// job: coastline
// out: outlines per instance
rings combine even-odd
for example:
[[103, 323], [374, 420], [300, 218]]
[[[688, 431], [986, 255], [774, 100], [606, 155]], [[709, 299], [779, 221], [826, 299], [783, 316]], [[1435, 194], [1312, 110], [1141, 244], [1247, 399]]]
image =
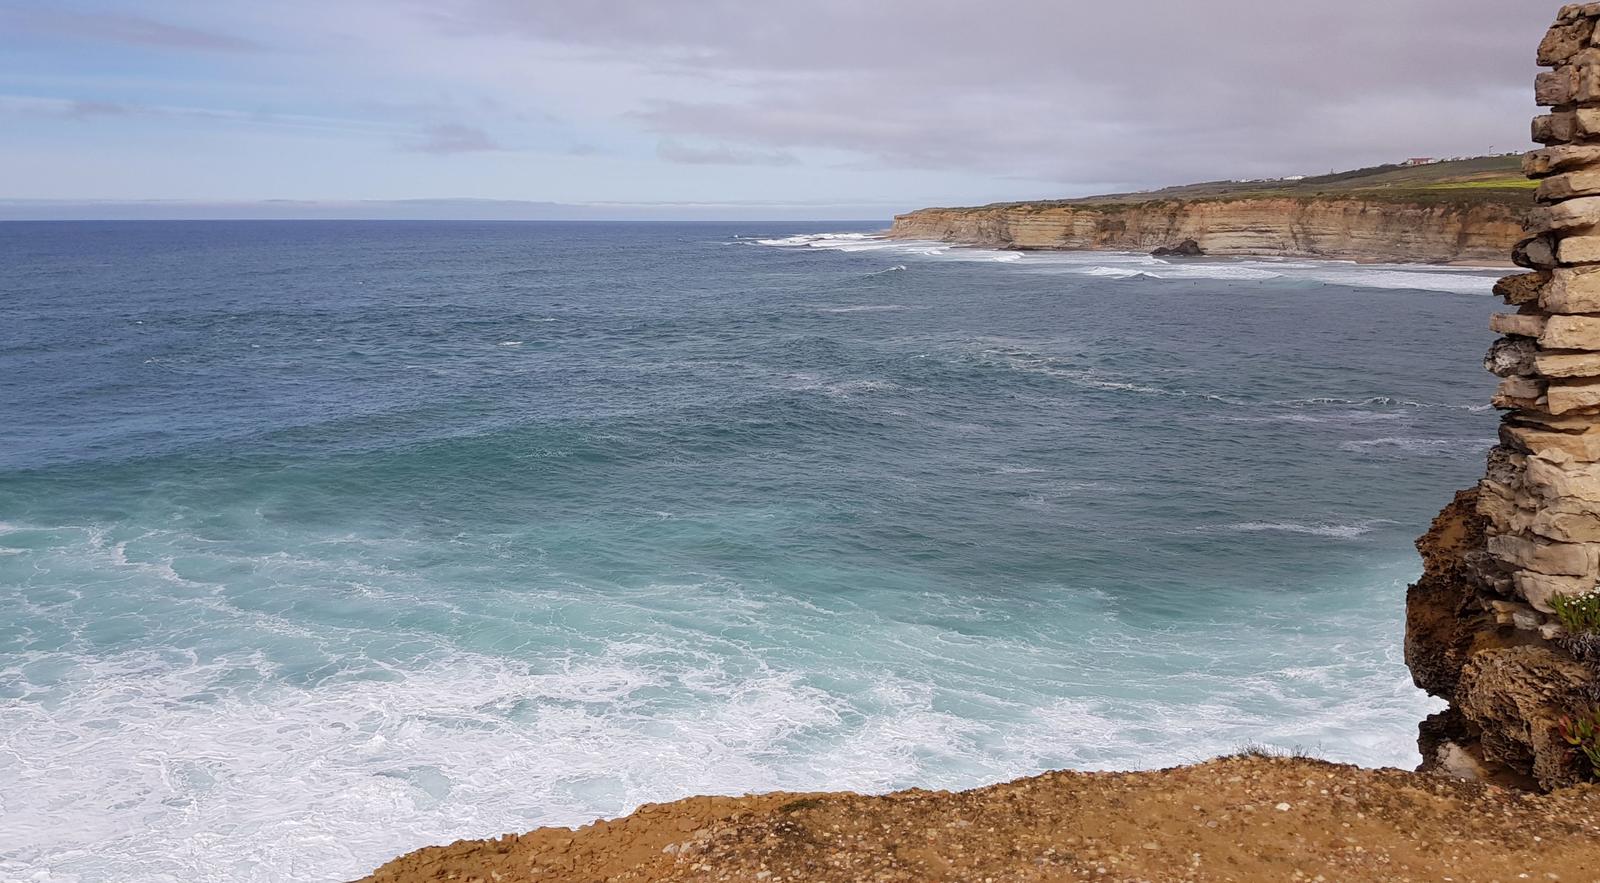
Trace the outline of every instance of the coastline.
[[1146, 253], [1192, 240], [1209, 257], [1263, 257], [1428, 265], [1501, 264], [1522, 237], [1523, 208], [1503, 203], [1457, 205], [1339, 197], [1306, 200], [1275, 197], [1204, 201], [1167, 201], [1120, 204], [1019, 204], [1006, 206], [918, 210], [896, 216], [887, 236], [901, 240], [924, 240], [1023, 251], [1056, 251], [1109, 250]]
[[699, 880], [830, 883], [953, 880], [1239, 880], [1376, 881], [1443, 879], [1466, 883], [1516, 879], [1587, 880], [1600, 877], [1600, 785], [1537, 795], [1422, 773], [1369, 769], [1247, 752], [1195, 765], [1148, 772], [1053, 772], [959, 793], [915, 790], [876, 796], [842, 793], [701, 797], [640, 807], [628, 816], [575, 829], [555, 828], [421, 849], [388, 862], [359, 883], [418, 883], [422, 881], [547, 879], [641, 883]]

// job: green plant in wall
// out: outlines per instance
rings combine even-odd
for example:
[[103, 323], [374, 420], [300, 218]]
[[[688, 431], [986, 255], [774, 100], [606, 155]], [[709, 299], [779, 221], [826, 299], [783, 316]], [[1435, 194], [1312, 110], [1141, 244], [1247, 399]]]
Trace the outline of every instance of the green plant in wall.
[[1579, 755], [1589, 764], [1591, 775], [1600, 779], [1600, 708], [1595, 708], [1585, 714], [1563, 716], [1559, 722], [1559, 731], [1562, 738]]
[[1572, 596], [1556, 596], [1551, 599], [1550, 604], [1558, 621], [1569, 634], [1576, 636], [1600, 633], [1600, 592], [1590, 592], [1584, 595]]

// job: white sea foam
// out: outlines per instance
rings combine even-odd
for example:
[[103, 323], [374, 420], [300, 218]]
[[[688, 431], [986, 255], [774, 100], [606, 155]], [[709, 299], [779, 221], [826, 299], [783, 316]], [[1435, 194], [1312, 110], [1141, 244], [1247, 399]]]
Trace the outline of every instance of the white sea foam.
[[1008, 251], [925, 240], [893, 240], [882, 234], [858, 233], [821, 233], [757, 239], [756, 244], [772, 247], [823, 249], [843, 252], [884, 251], [930, 260], [995, 262], [1015, 267], [1018, 272], [1079, 275], [1115, 280], [1138, 277], [1167, 280], [1261, 281], [1278, 279], [1365, 288], [1488, 295], [1499, 273], [1491, 269], [1403, 265], [1360, 264], [1350, 261], [1279, 260], [1268, 258], [1213, 259], [1173, 262], [1138, 253], [1093, 251]]
[[1366, 453], [1396, 450], [1411, 454], [1428, 454], [1451, 455], [1475, 452], [1486, 452], [1496, 443], [1495, 439], [1394, 437], [1383, 437], [1374, 439], [1348, 441], [1341, 443], [1340, 449], [1349, 452]]
[[1364, 522], [1346, 524], [1332, 523], [1306, 524], [1295, 522], [1246, 522], [1227, 525], [1226, 530], [1245, 533], [1272, 532], [1297, 534], [1344, 539], [1353, 539], [1369, 533], [1378, 525], [1393, 523], [1385, 520], [1369, 520]]
[[882, 312], [893, 312], [907, 310], [908, 306], [897, 304], [884, 304], [882, 305], [858, 305], [827, 307], [819, 307], [817, 312], [840, 314]]

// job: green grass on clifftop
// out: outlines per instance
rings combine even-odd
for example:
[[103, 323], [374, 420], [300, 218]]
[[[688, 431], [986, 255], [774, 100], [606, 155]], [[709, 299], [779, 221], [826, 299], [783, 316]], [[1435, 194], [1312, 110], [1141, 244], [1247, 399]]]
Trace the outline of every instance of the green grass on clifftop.
[[997, 203], [982, 208], [1039, 209], [1066, 207], [1089, 209], [1164, 202], [1221, 201], [1243, 199], [1305, 199], [1354, 198], [1385, 201], [1461, 205], [1502, 204], [1522, 209], [1532, 206], [1537, 183], [1522, 176], [1519, 153], [1408, 166], [1393, 164], [1335, 173], [1296, 180], [1206, 182], [1147, 191], [1069, 199]]

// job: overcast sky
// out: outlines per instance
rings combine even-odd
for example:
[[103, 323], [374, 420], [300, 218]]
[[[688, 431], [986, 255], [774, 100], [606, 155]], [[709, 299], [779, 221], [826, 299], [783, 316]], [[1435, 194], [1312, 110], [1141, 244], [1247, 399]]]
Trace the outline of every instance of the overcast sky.
[[1514, 0], [819, 0], [802, 3], [708, 0], [0, 0], [0, 215], [81, 214], [83, 201], [169, 203], [104, 206], [105, 215], [249, 212], [266, 215], [618, 216], [883, 218], [913, 207], [1080, 195], [1205, 180], [1313, 174], [1424, 155], [1445, 156], [1526, 150], [1536, 43], [1560, 4]]

